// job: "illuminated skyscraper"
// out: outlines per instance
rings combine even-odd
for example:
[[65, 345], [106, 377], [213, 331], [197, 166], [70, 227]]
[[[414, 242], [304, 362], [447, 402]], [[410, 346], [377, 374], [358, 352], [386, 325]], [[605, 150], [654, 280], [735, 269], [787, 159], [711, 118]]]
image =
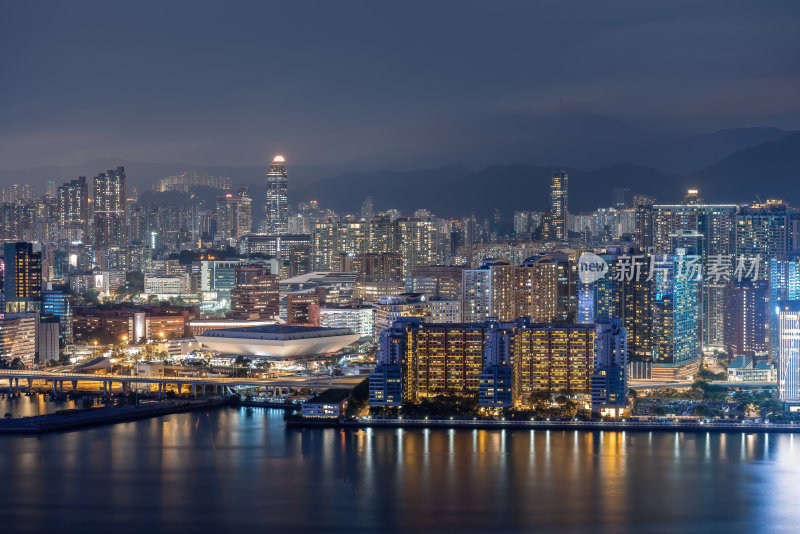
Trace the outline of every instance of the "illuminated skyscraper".
[[679, 275], [679, 262], [684, 261], [680, 254], [669, 257], [655, 268], [652, 305], [653, 313], [652, 331], [653, 341], [653, 378], [662, 378], [669, 379], [695, 375], [699, 361], [700, 347], [698, 336], [700, 313], [700, 294], [699, 281], [693, 276]]
[[217, 237], [222, 240], [238, 239], [252, 231], [251, 204], [251, 199], [245, 196], [229, 194], [217, 197], [217, 209], [216, 213], [217, 225]]
[[288, 178], [286, 169], [284, 156], [280, 155], [276, 155], [273, 159], [266, 176], [266, 234], [279, 235], [288, 234]]
[[559, 240], [566, 240], [568, 236], [568, 174], [563, 170], [559, 170], [553, 175], [550, 193], [550, 210], [552, 223], [551, 228], [552, 239]]
[[[699, 255], [702, 265], [709, 265], [721, 257], [732, 258], [737, 252], [736, 228], [739, 206], [731, 204], [701, 204], [702, 200], [696, 190], [691, 190], [687, 193], [684, 203], [679, 205], [654, 205], [654, 232], [653, 245], [657, 254], [671, 254], [676, 246], [684, 246], [688, 243], [676, 243], [675, 236], [685, 231], [696, 232], [702, 236], [695, 254]], [[701, 314], [703, 341], [704, 345], [722, 347], [724, 343], [724, 290], [728, 280], [716, 281], [712, 280], [702, 283], [702, 299]]]
[[57, 189], [57, 210], [56, 217], [61, 238], [71, 241], [87, 241], [87, 235], [89, 219], [88, 210], [89, 200], [88, 185], [85, 177], [80, 177], [67, 183]]
[[778, 260], [772, 258], [769, 262], [769, 329], [769, 356], [772, 361], [777, 361], [778, 355], [778, 311], [782, 302], [800, 300], [800, 258], [796, 257], [791, 258]]
[[5, 268], [4, 279], [5, 311], [10, 312], [25, 312], [38, 309], [42, 290], [42, 259], [41, 252], [34, 251], [32, 243], [19, 242], [15, 243], [4, 243], [4, 262]]
[[487, 258], [480, 262], [478, 269], [468, 269], [463, 271], [463, 298], [462, 313], [464, 322], [482, 322], [489, 317], [494, 317], [504, 321], [512, 319], [514, 315], [514, 268], [508, 261], [491, 258]]
[[126, 177], [124, 167], [117, 167], [116, 170], [109, 170], [96, 176], [94, 180], [94, 194], [93, 203], [95, 247], [100, 248], [117, 247], [127, 245], [126, 216]]
[[778, 391], [780, 400], [795, 405], [800, 404], [800, 301], [789, 301], [782, 304], [778, 310]]
[[574, 322], [576, 318], [576, 283], [574, 267], [566, 255], [558, 254], [531, 257], [525, 260], [522, 265], [514, 270], [514, 283], [515, 317], [530, 317], [532, 322]]

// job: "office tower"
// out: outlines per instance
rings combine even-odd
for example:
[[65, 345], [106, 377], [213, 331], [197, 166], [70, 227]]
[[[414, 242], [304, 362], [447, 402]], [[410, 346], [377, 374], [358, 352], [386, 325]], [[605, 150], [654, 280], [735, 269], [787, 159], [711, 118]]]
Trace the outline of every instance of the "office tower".
[[769, 292], [767, 284], [763, 282], [753, 282], [749, 280], [731, 281], [725, 289], [725, 349], [729, 357], [740, 356], [760, 356], [765, 358], [768, 351], [768, 331], [767, 324], [768, 320]]
[[781, 302], [800, 300], [800, 258], [793, 256], [786, 259], [770, 259], [769, 264], [769, 306], [768, 310], [769, 324], [769, 356], [772, 361], [777, 361], [778, 353], [778, 312]]
[[266, 265], [258, 263], [248, 263], [235, 266], [235, 283], [230, 293], [231, 303], [231, 312], [238, 316], [251, 316], [255, 314], [260, 318], [272, 318], [279, 315], [279, 289], [277, 275], [270, 274], [270, 270]]
[[555, 322], [574, 322], [576, 318], [577, 298], [575, 268], [566, 255], [554, 254], [530, 257], [523, 262], [522, 266], [514, 269], [514, 317], [530, 317], [532, 322], [550, 323]]
[[406, 292], [424, 293], [432, 297], [453, 300], [461, 300], [462, 294], [463, 272], [467, 267], [461, 266], [439, 265], [416, 267], [409, 276], [405, 278], [405, 288]]
[[25, 312], [39, 309], [39, 302], [41, 298], [42, 282], [42, 259], [41, 252], [34, 251], [31, 243], [18, 242], [4, 244], [4, 262], [5, 266], [4, 281], [5, 310], [9, 312]]
[[94, 215], [94, 244], [96, 248], [103, 248], [123, 246], [127, 245], [127, 236], [126, 225], [127, 221], [126, 206], [126, 177], [124, 167], [117, 167], [116, 170], [109, 170], [96, 176], [94, 180], [94, 194], [92, 207]]
[[228, 194], [217, 197], [216, 220], [217, 218], [217, 237], [221, 240], [234, 240], [238, 239], [252, 231], [251, 199], [245, 196], [241, 196], [228, 193]]
[[664, 378], [669, 379], [690, 376], [696, 373], [699, 361], [700, 347], [698, 336], [700, 313], [700, 291], [699, 282], [694, 276], [679, 276], [679, 262], [685, 260], [681, 255], [675, 255], [659, 266], [654, 274], [653, 318], [652, 332], [653, 338], [653, 378]]
[[62, 346], [71, 345], [73, 341], [72, 330], [72, 313], [70, 301], [68, 297], [63, 291], [50, 290], [46, 290], [42, 292], [42, 301], [41, 312], [43, 316], [50, 316], [57, 317], [59, 321], [59, 336]]
[[563, 170], [559, 170], [553, 176], [550, 191], [550, 212], [552, 224], [551, 234], [551, 238], [555, 240], [562, 241], [568, 239], [568, 174]]
[[280, 155], [276, 155], [273, 159], [266, 176], [266, 234], [279, 235], [288, 233], [288, 179], [284, 156]]
[[397, 227], [397, 250], [403, 258], [403, 276], [410, 275], [413, 270], [420, 266], [433, 265], [438, 263], [437, 250], [437, 229], [434, 223], [429, 220], [410, 219], [402, 218], [396, 221]]
[[791, 405], [790, 410], [794, 411], [800, 403], [800, 301], [788, 301], [781, 304], [778, 310], [778, 357], [777, 361], [778, 371], [778, 392], [780, 400]]
[[596, 324], [595, 339], [595, 353], [593, 374], [591, 378], [592, 412], [602, 415], [619, 416], [625, 408], [627, 397], [627, 334], [619, 319], [609, 321]]
[[464, 269], [463, 274], [463, 286], [462, 293], [463, 297], [462, 312], [463, 321], [467, 323], [483, 322], [489, 317], [494, 317], [502, 321], [506, 321], [512, 319], [515, 312], [514, 291], [514, 268], [508, 261], [494, 258], [487, 258], [479, 263], [478, 269]]
[[57, 207], [56, 216], [61, 237], [69, 241], [88, 241], [89, 210], [88, 212], [89, 198], [88, 184], [84, 176], [66, 183], [57, 189]]

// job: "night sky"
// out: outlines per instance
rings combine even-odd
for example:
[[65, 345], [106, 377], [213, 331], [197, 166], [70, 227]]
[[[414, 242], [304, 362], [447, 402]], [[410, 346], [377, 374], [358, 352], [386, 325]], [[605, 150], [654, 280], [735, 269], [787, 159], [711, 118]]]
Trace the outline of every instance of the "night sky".
[[41, 2], [4, 0], [0, 6], [0, 169], [26, 168], [41, 165], [72, 165], [102, 157], [215, 165], [262, 165], [278, 150], [302, 164], [337, 164], [374, 154], [412, 138], [433, 147], [461, 124], [498, 123], [577, 110], [623, 121], [653, 131], [705, 132], [728, 127], [763, 126], [800, 130], [800, 4], [796, 2], [464, 2], [350, 2], [176, 2]]

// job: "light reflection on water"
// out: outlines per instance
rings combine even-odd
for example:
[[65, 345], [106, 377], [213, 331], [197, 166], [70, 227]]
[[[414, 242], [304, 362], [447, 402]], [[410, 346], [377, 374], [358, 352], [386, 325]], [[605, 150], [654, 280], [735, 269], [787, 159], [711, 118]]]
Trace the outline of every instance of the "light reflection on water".
[[191, 413], [66, 433], [31, 437], [0, 437], [0, 524], [5, 532], [46, 530], [57, 524], [60, 532], [160, 531], [262, 529], [352, 531], [481, 532], [485, 531], [632, 532], [794, 532], [799, 501], [800, 447], [793, 435], [718, 434], [499, 430], [391, 430], [285, 429], [281, 412], [243, 408]]

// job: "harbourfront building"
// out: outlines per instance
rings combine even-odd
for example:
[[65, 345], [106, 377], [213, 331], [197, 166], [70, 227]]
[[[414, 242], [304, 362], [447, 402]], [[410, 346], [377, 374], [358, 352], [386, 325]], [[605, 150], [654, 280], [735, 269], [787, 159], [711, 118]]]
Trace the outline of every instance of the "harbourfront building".
[[387, 376], [401, 376], [402, 402], [416, 402], [422, 398], [440, 395], [479, 395], [485, 407], [503, 407], [515, 405], [523, 394], [542, 393], [553, 396], [563, 394], [587, 401], [591, 398], [591, 378], [595, 370], [595, 325], [554, 324], [535, 324], [524, 318], [504, 323], [493, 318], [477, 323], [439, 324], [424, 323], [416, 318], [400, 318], [381, 334], [378, 347], [378, 366], [371, 377], [371, 391], [385, 406], [387, 395], [377, 393], [379, 384], [387, 384]]
[[778, 394], [780, 400], [789, 404], [792, 411], [800, 411], [800, 301], [789, 301], [781, 304], [778, 313]]
[[625, 408], [627, 400], [628, 377], [627, 372], [627, 334], [619, 319], [615, 319], [611, 321], [598, 323], [596, 327], [594, 370], [591, 379], [592, 411], [600, 415], [617, 416], [621, 415]]

